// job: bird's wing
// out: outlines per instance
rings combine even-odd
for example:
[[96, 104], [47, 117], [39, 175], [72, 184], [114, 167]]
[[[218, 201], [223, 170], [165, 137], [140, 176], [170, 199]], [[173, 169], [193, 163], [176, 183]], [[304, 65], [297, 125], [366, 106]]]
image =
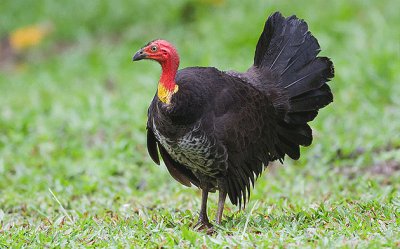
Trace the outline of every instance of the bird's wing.
[[158, 147], [156, 139], [153, 132], [149, 126], [147, 126], [147, 149], [150, 156], [154, 162], [158, 165], [160, 164], [160, 162], [158, 154]]
[[277, 124], [276, 111], [267, 96], [246, 82], [241, 79], [226, 75], [226, 86], [215, 95], [215, 100], [213, 106], [215, 131], [219, 141], [223, 143], [228, 153], [228, 167], [225, 182], [229, 197], [233, 204], [237, 204], [246, 203], [246, 191], [248, 196], [250, 193], [250, 183], [254, 184], [255, 177], [261, 174], [263, 169], [263, 165], [267, 165], [270, 161], [282, 158], [284, 155], [279, 148], [279, 141], [276, 131]]

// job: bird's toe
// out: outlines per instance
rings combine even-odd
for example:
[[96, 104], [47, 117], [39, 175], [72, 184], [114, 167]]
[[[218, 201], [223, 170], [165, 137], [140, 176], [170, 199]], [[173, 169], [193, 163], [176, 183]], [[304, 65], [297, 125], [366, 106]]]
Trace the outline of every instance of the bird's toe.
[[208, 230], [213, 228], [213, 226], [208, 220], [200, 219], [199, 220], [193, 227], [195, 230], [199, 231]]

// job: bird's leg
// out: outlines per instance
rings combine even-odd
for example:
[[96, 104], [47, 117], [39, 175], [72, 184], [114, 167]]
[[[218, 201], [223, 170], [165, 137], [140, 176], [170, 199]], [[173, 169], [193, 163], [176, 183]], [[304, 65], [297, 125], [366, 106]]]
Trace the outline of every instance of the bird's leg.
[[201, 230], [205, 228], [211, 228], [212, 226], [212, 225], [209, 221], [207, 214], [207, 208], [208, 192], [208, 188], [204, 188], [203, 190], [202, 188], [202, 199], [200, 212], [199, 217], [199, 219], [194, 228], [198, 228], [196, 229]]
[[225, 202], [227, 194], [226, 190], [220, 188], [219, 193], [218, 208], [216, 216], [216, 222], [219, 226], [221, 224], [222, 216]]

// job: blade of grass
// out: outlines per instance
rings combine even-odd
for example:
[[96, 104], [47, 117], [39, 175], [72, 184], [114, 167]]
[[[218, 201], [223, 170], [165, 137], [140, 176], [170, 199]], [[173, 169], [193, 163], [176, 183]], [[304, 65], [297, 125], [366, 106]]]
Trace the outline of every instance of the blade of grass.
[[74, 223], [73, 219], [71, 217], [63, 206], [59, 200], [50, 188], [48, 188], [49, 191], [55, 200], [59, 205], [61, 209], [61, 210], [64, 214], [70, 221], [72, 223]]

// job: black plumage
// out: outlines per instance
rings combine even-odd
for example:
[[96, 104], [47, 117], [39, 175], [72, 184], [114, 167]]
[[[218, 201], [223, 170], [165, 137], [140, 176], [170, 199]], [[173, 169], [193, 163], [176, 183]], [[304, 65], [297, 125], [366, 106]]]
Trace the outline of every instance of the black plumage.
[[[203, 225], [209, 226], [206, 210], [207, 194], [216, 190], [220, 192], [217, 222], [221, 221], [223, 205], [227, 194], [233, 204], [240, 206], [248, 201], [251, 187], [268, 163], [275, 160], [283, 161], [286, 154], [294, 160], [300, 157], [300, 145], [307, 146], [312, 143], [312, 131], [307, 123], [317, 116], [318, 110], [332, 102], [333, 96], [327, 83], [334, 75], [332, 62], [327, 57], [317, 57], [320, 47], [317, 41], [308, 30], [307, 24], [294, 16], [285, 18], [278, 12], [268, 18], [256, 48], [253, 66], [245, 73], [231, 71], [224, 72], [211, 67], [192, 67], [178, 70], [171, 84], [178, 85], [177, 91], [170, 91], [166, 102], [161, 98], [160, 87], [149, 108], [147, 128], [147, 144], [150, 157], [159, 165], [159, 152], [170, 174], [179, 182], [186, 186], [195, 185], [203, 190], [202, 208], [199, 222]], [[134, 60], [149, 58], [160, 62], [164, 71], [169, 69], [153, 50], [172, 53], [170, 48], [163, 49], [163, 41], [148, 44], [135, 55]], [[162, 76], [159, 84], [165, 83]]]

